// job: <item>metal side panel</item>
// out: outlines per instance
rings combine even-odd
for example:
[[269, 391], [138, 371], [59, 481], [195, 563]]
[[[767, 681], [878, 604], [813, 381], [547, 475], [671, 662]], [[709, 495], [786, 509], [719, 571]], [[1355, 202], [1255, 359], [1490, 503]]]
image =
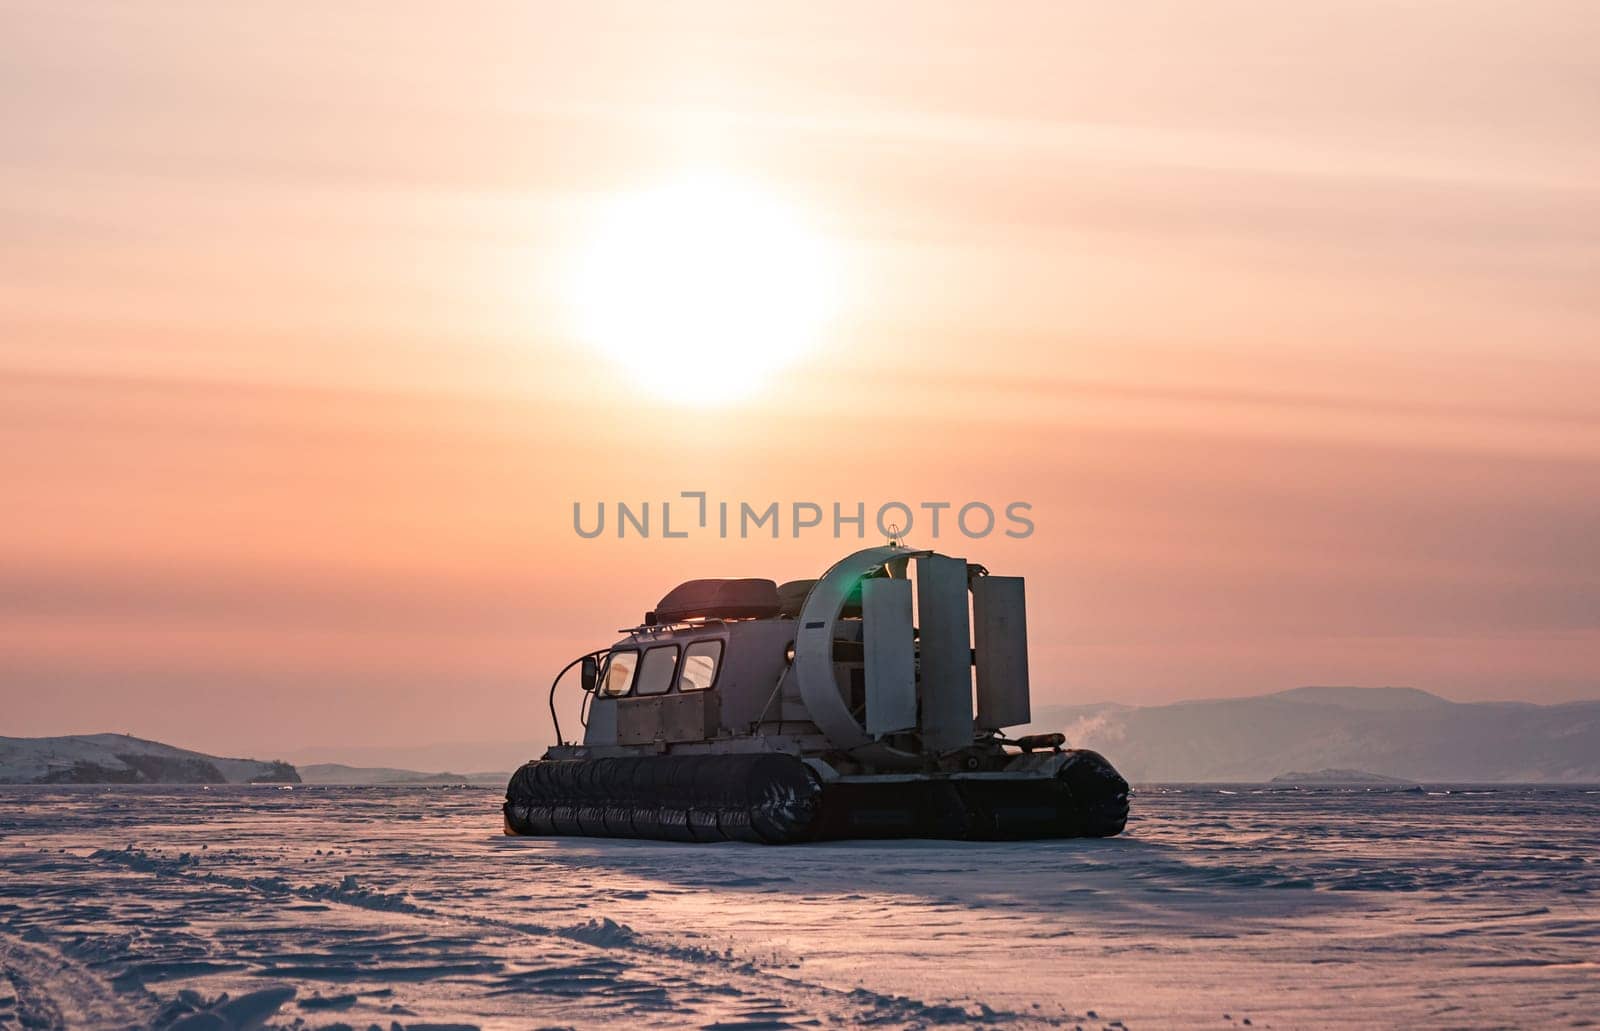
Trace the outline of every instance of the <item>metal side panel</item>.
[[865, 726], [869, 734], [878, 735], [915, 728], [917, 719], [911, 582], [903, 579], [870, 578], [862, 582], [866, 702]]
[[617, 744], [617, 707], [618, 703], [616, 699], [597, 696], [591, 700], [583, 744], [590, 746], [608, 746]]
[[617, 701], [617, 743], [624, 745], [636, 745], [652, 743], [661, 737], [661, 709], [664, 696], [624, 698]]
[[977, 577], [972, 586], [972, 598], [976, 662], [977, 727], [981, 730], [993, 730], [1026, 724], [1031, 720], [1024, 578], [992, 576]]
[[706, 740], [715, 736], [718, 730], [719, 714], [717, 691], [713, 689], [662, 696], [661, 729], [664, 740], [671, 742], [689, 742]]
[[971, 649], [968, 610], [967, 562], [963, 559], [932, 555], [916, 559], [917, 602], [920, 625], [921, 725], [924, 747], [934, 751], [945, 751], [970, 745], [973, 740]]

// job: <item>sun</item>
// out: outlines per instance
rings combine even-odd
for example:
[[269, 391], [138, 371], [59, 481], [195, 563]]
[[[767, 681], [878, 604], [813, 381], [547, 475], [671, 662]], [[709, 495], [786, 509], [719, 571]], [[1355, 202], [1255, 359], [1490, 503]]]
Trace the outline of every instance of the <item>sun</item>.
[[822, 236], [810, 230], [798, 210], [746, 182], [716, 174], [697, 174], [617, 197], [605, 209], [574, 269], [573, 298], [579, 336], [620, 365], [639, 385], [668, 400], [688, 405], [717, 404], [748, 396], [818, 346], [837, 308], [834, 257]]

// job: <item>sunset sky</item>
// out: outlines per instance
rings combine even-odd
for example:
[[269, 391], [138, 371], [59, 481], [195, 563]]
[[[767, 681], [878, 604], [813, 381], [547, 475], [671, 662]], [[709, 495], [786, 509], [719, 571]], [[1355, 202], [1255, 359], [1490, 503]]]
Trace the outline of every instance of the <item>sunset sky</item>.
[[[543, 695], [556, 668], [636, 621], [675, 582], [697, 576], [813, 577], [858, 541], [578, 538], [572, 504], [657, 501], [691, 489], [734, 501], [1032, 503], [1029, 539], [909, 538], [1028, 579], [1035, 703], [1161, 702], [1331, 683], [1416, 686], [1455, 698], [1549, 702], [1600, 696], [1600, 17], [1594, 3], [1173, 2], [1132, 4], [895, 5], [601, 4], [0, 4], [0, 735], [122, 731], [215, 752], [279, 755], [326, 747], [550, 739]], [[639, 308], [652, 266], [677, 274], [675, 256], [587, 265], [610, 224], [678, 183], [721, 183], [808, 243], [806, 274], [726, 252], [770, 222], [734, 213], [683, 246], [743, 282], [727, 296], [760, 310], [746, 348], [767, 377], [719, 392], [714, 357], [670, 335], [609, 349], [592, 337], [595, 318]], [[676, 226], [687, 207], [657, 200], [645, 219]]]

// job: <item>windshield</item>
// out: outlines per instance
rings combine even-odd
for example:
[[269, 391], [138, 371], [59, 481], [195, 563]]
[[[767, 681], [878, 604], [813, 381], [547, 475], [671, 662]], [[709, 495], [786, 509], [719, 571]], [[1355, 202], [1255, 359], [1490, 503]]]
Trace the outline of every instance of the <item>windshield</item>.
[[637, 691], [641, 695], [651, 695], [664, 694], [670, 689], [678, 660], [678, 648], [674, 645], [665, 645], [652, 648], [646, 651], [641, 668]]
[[617, 650], [610, 653], [601, 689], [602, 694], [609, 697], [625, 696], [631, 688], [638, 661], [639, 652], [631, 650]]
[[679, 678], [679, 692], [710, 689], [715, 680], [717, 667], [722, 651], [722, 643], [719, 639], [692, 643], [686, 650]]

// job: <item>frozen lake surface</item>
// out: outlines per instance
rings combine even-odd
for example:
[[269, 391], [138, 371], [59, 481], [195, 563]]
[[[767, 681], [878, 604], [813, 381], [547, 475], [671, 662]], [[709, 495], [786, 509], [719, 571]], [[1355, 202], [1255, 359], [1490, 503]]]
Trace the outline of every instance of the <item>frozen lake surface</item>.
[[1432, 789], [1419, 792], [1192, 787], [1139, 789], [1127, 835], [1113, 840], [994, 844], [864, 842], [786, 847], [500, 837], [499, 793], [488, 789], [222, 788], [0, 788], [0, 1028], [331, 1026], [528, 1028], [550, 1026], [1061, 1026], [1066, 1027], [1579, 1026], [1600, 1016], [1600, 791], [1569, 788]]

